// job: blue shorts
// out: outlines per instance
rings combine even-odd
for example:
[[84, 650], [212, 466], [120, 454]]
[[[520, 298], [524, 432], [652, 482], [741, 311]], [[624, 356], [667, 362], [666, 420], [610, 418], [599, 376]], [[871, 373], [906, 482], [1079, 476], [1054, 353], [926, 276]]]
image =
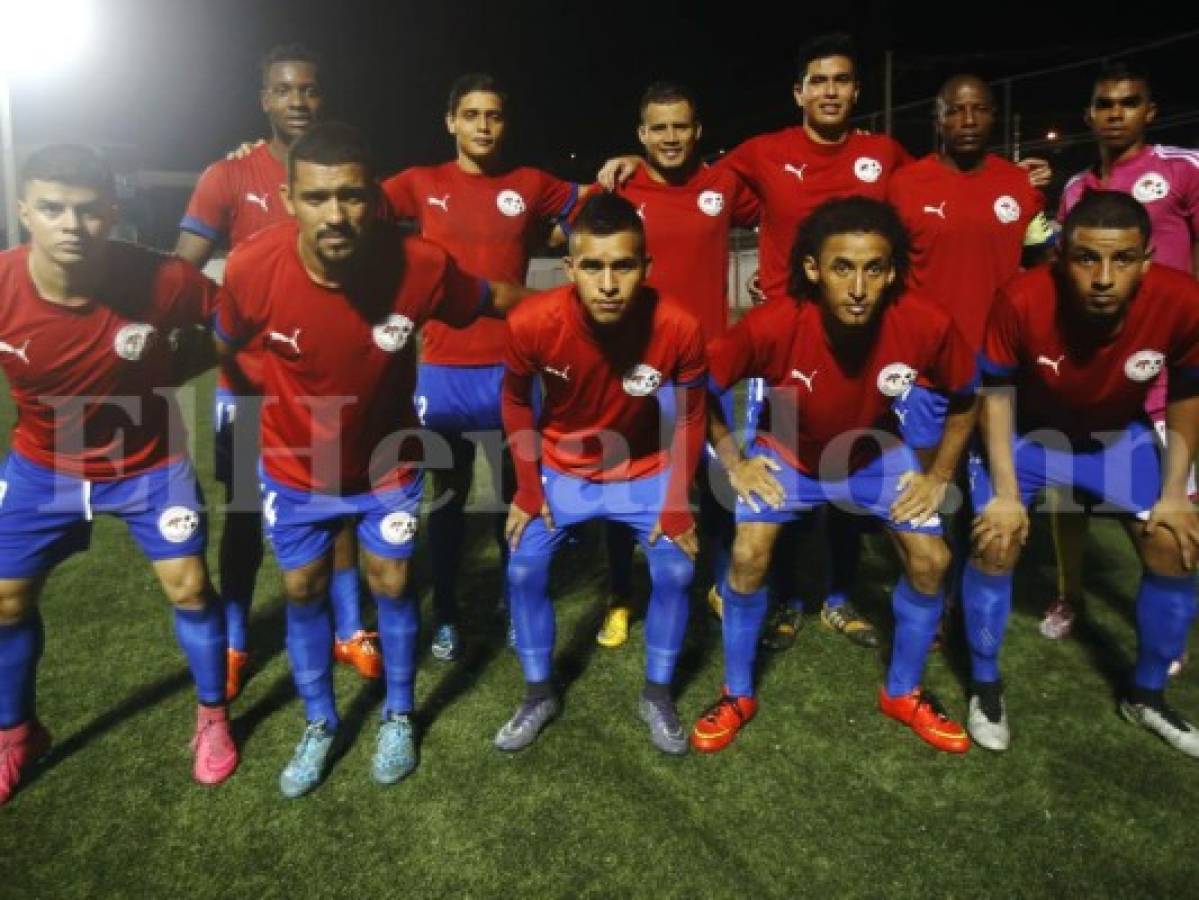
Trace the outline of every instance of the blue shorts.
[[881, 521], [891, 530], [940, 535], [942, 530], [939, 516], [935, 515], [920, 526], [893, 522], [890, 517], [890, 508], [899, 495], [898, 482], [905, 472], [922, 470], [914, 452], [904, 444], [891, 448], [871, 462], [842, 479], [833, 481], [814, 478], [801, 472], [781, 458], [773, 449], [761, 444], [754, 444], [749, 449], [750, 456], [765, 456], [775, 461], [781, 469], [772, 473], [782, 486], [785, 494], [784, 504], [774, 509], [757, 500], [760, 510], [755, 512], [738, 498], [735, 513], [737, 522], [765, 522], [783, 524], [799, 518], [823, 505], [835, 504], [843, 508], [860, 510]]
[[422, 425], [432, 431], [459, 434], [473, 432], [502, 431], [501, 398], [504, 370], [503, 365], [485, 366], [452, 366], [423, 363], [419, 366], [417, 385], [414, 397], [416, 409]]
[[88, 481], [51, 470], [13, 452], [7, 457], [0, 472], [0, 579], [30, 578], [48, 571], [58, 562], [89, 547], [92, 520], [96, 514], [111, 514], [122, 518], [145, 555], [153, 561], [203, 555], [207, 538], [205, 504], [191, 463], [184, 459], [137, 475], [113, 481]]
[[[1143, 519], [1159, 498], [1161, 486], [1161, 446], [1155, 430], [1148, 423], [1134, 422], [1115, 437], [1092, 449], [1049, 448], [1033, 440], [1034, 434], [1016, 437], [1013, 452], [1017, 481], [1022, 500], [1027, 506], [1039, 491], [1047, 487], [1070, 487], [1083, 493], [1098, 504], [1091, 511], [1131, 514]], [[995, 494], [986, 465], [980, 455], [972, 453], [968, 463], [972, 500], [976, 512], [980, 512]]]
[[944, 394], [914, 383], [893, 402], [892, 408], [900, 425], [900, 433], [905, 444], [916, 450], [924, 450], [936, 447], [941, 440], [949, 404], [949, 398]]
[[280, 566], [285, 571], [297, 569], [329, 553], [346, 517], [356, 518], [359, 542], [366, 551], [378, 557], [390, 559], [409, 559], [413, 553], [419, 520], [418, 516], [423, 488], [423, 476], [419, 474], [405, 486], [391, 490], [343, 496], [307, 492], [279, 484], [260, 470], [264, 527]]
[[257, 396], [249, 397], [235, 394], [225, 388], [217, 388], [214, 394], [213, 424], [214, 428], [214, 479], [232, 491], [239, 464], [244, 474], [243, 478], [251, 484], [256, 479], [257, 461], [260, 455], [259, 444], [259, 415], [262, 398]]

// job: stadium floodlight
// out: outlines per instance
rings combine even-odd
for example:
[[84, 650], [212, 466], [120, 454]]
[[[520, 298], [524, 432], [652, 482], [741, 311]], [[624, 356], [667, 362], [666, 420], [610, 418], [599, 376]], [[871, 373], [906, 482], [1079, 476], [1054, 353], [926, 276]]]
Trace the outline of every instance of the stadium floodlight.
[[9, 247], [18, 244], [20, 232], [17, 215], [16, 168], [10, 85], [12, 77], [46, 73], [76, 58], [86, 42], [91, 28], [92, 0], [0, 0], [0, 169], [3, 173], [6, 242]]

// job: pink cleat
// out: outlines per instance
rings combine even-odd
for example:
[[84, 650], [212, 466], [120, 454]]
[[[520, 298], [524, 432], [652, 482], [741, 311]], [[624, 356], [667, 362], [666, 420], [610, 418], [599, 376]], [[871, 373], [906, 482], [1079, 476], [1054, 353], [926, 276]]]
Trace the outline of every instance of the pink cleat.
[[194, 756], [193, 774], [196, 781], [206, 785], [217, 785], [226, 780], [235, 770], [239, 761], [239, 756], [231, 735], [227, 713], [224, 707], [212, 707], [198, 706], [196, 730], [191, 743]]
[[34, 719], [7, 729], [0, 729], [0, 806], [4, 805], [10, 798], [16, 789], [22, 771], [48, 751], [51, 745], [51, 735], [39, 721]]

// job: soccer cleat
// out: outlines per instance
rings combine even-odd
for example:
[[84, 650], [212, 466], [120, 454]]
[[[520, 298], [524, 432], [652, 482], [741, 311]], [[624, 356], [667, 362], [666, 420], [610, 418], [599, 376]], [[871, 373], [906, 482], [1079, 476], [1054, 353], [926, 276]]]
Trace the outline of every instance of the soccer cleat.
[[283, 795], [290, 799], [298, 798], [308, 793], [318, 785], [323, 777], [325, 766], [336, 737], [336, 732], [330, 730], [324, 719], [314, 722], [308, 723], [291, 759], [280, 775], [279, 786]]
[[38, 720], [34, 719], [7, 729], [0, 729], [0, 806], [5, 805], [16, 790], [22, 771], [48, 752], [52, 742], [50, 733]]
[[1140, 703], [1125, 699], [1120, 702], [1120, 711], [1126, 720], [1139, 725], [1161, 737], [1166, 743], [1189, 756], [1199, 758], [1199, 733], [1192, 724], [1182, 718], [1176, 710], [1161, 701], [1155, 704]]
[[1006, 751], [1010, 746], [1010, 730], [1006, 713], [1006, 706], [1001, 687], [997, 684], [984, 686], [970, 697], [967, 721], [967, 730], [974, 742], [985, 749], [997, 752]]
[[639, 699], [638, 710], [640, 717], [649, 727], [651, 743], [659, 750], [664, 753], [678, 756], [685, 755], [687, 751], [687, 736], [681, 724], [675, 705], [669, 701], [656, 701], [642, 694]]
[[383, 663], [377, 640], [377, 633], [359, 630], [346, 641], [334, 640], [333, 654], [336, 661], [355, 668], [362, 677], [368, 679], [379, 679], [382, 674]]
[[249, 654], [243, 651], [239, 651], [233, 648], [227, 648], [227, 667], [226, 700], [231, 702], [240, 694], [245, 680], [244, 676], [249, 660]]
[[412, 772], [416, 766], [416, 757], [414, 729], [410, 716], [392, 713], [381, 723], [377, 739], [376, 751], [372, 759], [371, 776], [376, 783], [387, 785], [394, 784]]
[[191, 745], [194, 757], [193, 772], [194, 779], [201, 784], [212, 786], [222, 783], [234, 773], [239, 761], [239, 755], [231, 734], [227, 712], [224, 707], [208, 707], [198, 706], [196, 726]]
[[691, 745], [697, 750], [704, 752], [716, 752], [727, 746], [735, 737], [738, 731], [754, 717], [759, 706], [755, 697], [732, 697], [726, 691], [718, 701], [705, 710], [693, 728], [690, 738]]
[[436, 659], [444, 661], [453, 661], [459, 654], [459, 634], [455, 625], [451, 623], [442, 623], [436, 627], [431, 647], [431, 653]]
[[794, 644], [798, 634], [804, 623], [803, 611], [788, 605], [777, 609], [772, 617], [767, 623], [762, 635], [760, 642], [763, 648], [774, 651], [783, 651], [788, 649]]
[[886, 715], [908, 726], [924, 741], [939, 750], [955, 753], [966, 753], [971, 741], [962, 726], [948, 718], [933, 695], [918, 688], [907, 694], [893, 697], [887, 694], [885, 687], [880, 687], [878, 697], [879, 709]]
[[1059, 640], [1067, 638], [1071, 635], [1077, 614], [1074, 605], [1068, 600], [1059, 596], [1048, 608], [1039, 626], [1040, 633], [1046, 638], [1052, 640]]
[[499, 730], [494, 739], [495, 748], [508, 752], [514, 752], [526, 748], [535, 740], [540, 732], [560, 711], [560, 704], [553, 695], [540, 698], [523, 701], [515, 713]]
[[597, 643], [601, 646], [611, 649], [618, 648], [627, 641], [629, 634], [629, 625], [630, 611], [628, 607], [622, 606], [610, 606], [605, 615], [604, 621], [597, 635]]
[[723, 600], [715, 584], [710, 589], [707, 596], [707, 601], [710, 608], [719, 620], [723, 618]]
[[865, 648], [876, 648], [879, 644], [878, 636], [872, 624], [864, 618], [848, 603], [844, 603], [830, 608], [827, 604], [822, 607], [820, 617], [822, 623], [830, 629], [844, 634], [852, 643]]

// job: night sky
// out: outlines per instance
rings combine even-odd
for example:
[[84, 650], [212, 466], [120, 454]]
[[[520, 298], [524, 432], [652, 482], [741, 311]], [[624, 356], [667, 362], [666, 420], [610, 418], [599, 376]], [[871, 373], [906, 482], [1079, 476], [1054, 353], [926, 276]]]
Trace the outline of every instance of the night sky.
[[[758, 3], [440, 2], [341, 0], [96, 0], [100, 18], [87, 58], [45, 79], [18, 78], [14, 85], [17, 138], [21, 146], [68, 139], [126, 146], [142, 167], [196, 170], [241, 140], [265, 133], [257, 101], [257, 59], [271, 44], [299, 40], [321, 53], [328, 63], [325, 80], [331, 113], [367, 129], [385, 171], [447, 159], [452, 150], [442, 122], [446, 89], [456, 75], [469, 70], [491, 70], [511, 87], [508, 158], [586, 181], [606, 154], [634, 149], [636, 100], [647, 82], [664, 76], [682, 80], [698, 91], [705, 128], [703, 151], [713, 153], [758, 132], [794, 123], [797, 115], [790, 96], [795, 49], [804, 37], [832, 28], [848, 29], [858, 39], [864, 61], [861, 112], [878, 109], [882, 102], [881, 63], [885, 49], [896, 52], [896, 103], [928, 97], [949, 73], [966, 69], [994, 79], [1102, 54], [1199, 28], [1199, 19], [1174, 3], [1155, 16], [1154, 4], [1096, 3], [1084, 17], [1078, 4], [1064, 4], [1074, 15], [1051, 9], [1052, 4], [963, 4], [939, 17], [933, 5], [845, 1], [842, 13], [816, 13], [808, 3], [766, 14]], [[1027, 135], [1041, 136], [1049, 126], [1077, 132], [1093, 69], [1018, 84], [1014, 97]], [[1199, 112], [1199, 78], [1193, 74], [1199, 35], [1137, 58], [1151, 69], [1164, 116]], [[928, 108], [900, 113], [895, 132], [917, 155], [932, 149]], [[1152, 135], [1168, 143], [1199, 145], [1199, 123], [1193, 122]], [[979, 23], [977, 13], [997, 8], [1020, 9], [1018, 17]]]

